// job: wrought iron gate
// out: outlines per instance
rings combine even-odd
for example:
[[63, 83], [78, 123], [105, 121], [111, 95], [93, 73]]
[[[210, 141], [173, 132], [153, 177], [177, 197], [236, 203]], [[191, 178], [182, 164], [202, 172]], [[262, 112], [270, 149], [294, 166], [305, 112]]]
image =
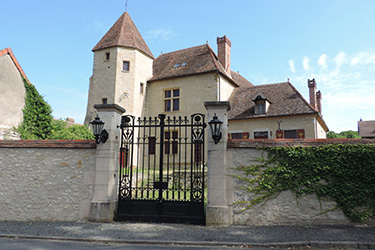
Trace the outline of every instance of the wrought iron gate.
[[137, 119], [133, 116], [122, 116], [121, 127], [122, 133], [120, 155], [120, 178], [117, 220], [127, 220], [182, 223], [205, 224], [204, 202], [205, 178], [206, 171], [204, 142], [206, 122], [204, 114], [194, 114], [189, 117], [167, 117], [162, 113], [158, 117], [152, 118]]

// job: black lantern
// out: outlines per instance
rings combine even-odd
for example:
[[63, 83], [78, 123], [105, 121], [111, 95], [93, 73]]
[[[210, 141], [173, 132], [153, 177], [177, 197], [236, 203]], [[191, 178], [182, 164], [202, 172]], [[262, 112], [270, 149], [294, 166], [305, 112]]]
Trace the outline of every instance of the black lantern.
[[101, 142], [105, 143], [107, 140], [109, 136], [107, 131], [104, 129], [103, 128], [105, 123], [104, 122], [100, 120], [99, 116], [97, 115], [95, 119], [90, 123], [92, 126], [92, 130], [96, 140], [97, 145], [98, 144]]
[[221, 120], [219, 120], [215, 113], [213, 118], [209, 123], [212, 134], [212, 137], [216, 145], [219, 142], [222, 137], [221, 127], [223, 123]]

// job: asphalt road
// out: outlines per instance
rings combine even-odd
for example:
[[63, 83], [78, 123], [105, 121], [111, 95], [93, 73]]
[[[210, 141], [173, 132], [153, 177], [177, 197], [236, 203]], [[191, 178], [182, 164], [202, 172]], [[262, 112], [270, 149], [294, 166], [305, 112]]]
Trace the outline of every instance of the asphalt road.
[[[62, 241], [40, 240], [35, 240], [8, 238], [10, 239], [0, 238], [0, 249], [3, 250], [56, 250], [54, 249], [63, 250], [124, 250], [144, 250], [148, 249], [157, 250], [169, 250], [173, 249], [182, 250], [188, 249], [201, 250], [217, 250], [240, 249], [238, 248], [244, 249], [241, 247], [232, 247], [204, 246], [182, 246], [160, 245], [154, 244], [150, 245], [128, 244], [107, 244], [91, 242], [80, 242]], [[253, 250], [268, 250], [271, 248], [250, 248]], [[312, 249], [314, 248], [292, 248], [296, 250], [301, 250]], [[279, 250], [286, 250], [291, 248], [276, 248]], [[313, 249], [316, 250], [321, 250], [319, 249]]]

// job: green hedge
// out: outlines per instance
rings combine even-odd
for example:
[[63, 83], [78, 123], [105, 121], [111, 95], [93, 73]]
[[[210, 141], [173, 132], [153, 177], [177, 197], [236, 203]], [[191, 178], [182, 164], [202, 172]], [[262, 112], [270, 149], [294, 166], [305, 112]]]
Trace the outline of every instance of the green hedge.
[[243, 166], [236, 168], [244, 174], [235, 177], [246, 183], [244, 188], [255, 196], [250, 200], [236, 202], [244, 205], [243, 211], [258, 204], [263, 204], [268, 200], [274, 198], [282, 191], [290, 190], [296, 194], [297, 198], [303, 195], [314, 194], [320, 199], [325, 199], [335, 201], [338, 206], [326, 212], [337, 209], [341, 209], [347, 217], [356, 222], [367, 220], [375, 217], [375, 145], [369, 145], [331, 144], [326, 146], [316, 147], [288, 147], [267, 148], [264, 150], [268, 151], [268, 159], [259, 159], [259, 163], [251, 166]]

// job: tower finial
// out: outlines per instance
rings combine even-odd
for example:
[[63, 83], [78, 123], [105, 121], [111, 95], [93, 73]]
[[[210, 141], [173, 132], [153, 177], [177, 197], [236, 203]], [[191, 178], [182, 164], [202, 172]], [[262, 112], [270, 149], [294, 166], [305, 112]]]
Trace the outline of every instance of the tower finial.
[[125, 5], [125, 10], [127, 13], [128, 0], [126, 0]]

